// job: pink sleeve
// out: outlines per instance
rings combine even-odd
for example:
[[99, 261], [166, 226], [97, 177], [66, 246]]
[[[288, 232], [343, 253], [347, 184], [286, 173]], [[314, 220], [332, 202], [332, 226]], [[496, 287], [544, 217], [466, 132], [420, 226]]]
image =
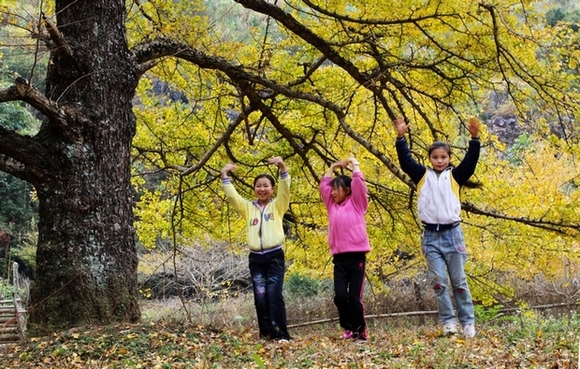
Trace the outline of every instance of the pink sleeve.
[[352, 178], [351, 186], [352, 196], [352, 201], [359, 211], [366, 212], [368, 207], [368, 193], [366, 183], [364, 179], [364, 175], [359, 171], [353, 173]]
[[332, 200], [331, 195], [332, 189], [330, 185], [332, 178], [327, 176], [324, 176], [321, 180], [319, 186], [319, 191], [323, 202], [327, 208], [329, 204]]

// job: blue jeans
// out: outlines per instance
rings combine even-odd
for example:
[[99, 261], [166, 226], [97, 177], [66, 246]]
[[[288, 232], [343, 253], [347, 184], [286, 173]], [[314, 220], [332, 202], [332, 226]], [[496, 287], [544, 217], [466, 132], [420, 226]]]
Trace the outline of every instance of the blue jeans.
[[448, 281], [450, 283], [457, 310], [458, 321], [463, 325], [474, 323], [474, 308], [464, 269], [467, 257], [463, 231], [459, 225], [455, 227], [444, 231], [436, 231], [424, 230], [422, 244], [422, 251], [426, 259], [429, 279], [434, 291], [439, 318], [443, 324], [456, 321], [452, 302], [450, 297]]
[[290, 339], [287, 328], [286, 309], [282, 291], [285, 271], [285, 261], [283, 249], [280, 249], [269, 253], [263, 254], [250, 253], [249, 258], [249, 265], [252, 282], [254, 296], [254, 300], [259, 328], [259, 333], [262, 338], [273, 339]]

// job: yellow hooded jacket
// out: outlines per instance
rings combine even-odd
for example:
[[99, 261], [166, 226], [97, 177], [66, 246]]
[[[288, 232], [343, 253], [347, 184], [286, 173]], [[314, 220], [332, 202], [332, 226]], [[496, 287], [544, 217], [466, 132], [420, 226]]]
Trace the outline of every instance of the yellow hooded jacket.
[[257, 201], [251, 201], [244, 198], [238, 194], [235, 188], [228, 178], [222, 179], [222, 183], [226, 196], [227, 200], [240, 214], [246, 220], [247, 240], [249, 249], [254, 252], [262, 252], [271, 249], [281, 247], [285, 240], [285, 236], [283, 228], [283, 219], [284, 213], [289, 209], [290, 193], [290, 175], [286, 172], [282, 172], [279, 179], [277, 196], [270, 201], [264, 208], [260, 208]]

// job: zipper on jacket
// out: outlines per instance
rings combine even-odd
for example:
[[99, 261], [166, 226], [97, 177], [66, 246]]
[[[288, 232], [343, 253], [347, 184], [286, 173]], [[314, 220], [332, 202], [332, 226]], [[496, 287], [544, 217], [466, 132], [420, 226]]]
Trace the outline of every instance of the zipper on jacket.
[[261, 251], [264, 252], [263, 246], [262, 231], [263, 218], [263, 214], [265, 207], [261, 207], [259, 204], [258, 206], [260, 210], [260, 217], [259, 234], [260, 243]]

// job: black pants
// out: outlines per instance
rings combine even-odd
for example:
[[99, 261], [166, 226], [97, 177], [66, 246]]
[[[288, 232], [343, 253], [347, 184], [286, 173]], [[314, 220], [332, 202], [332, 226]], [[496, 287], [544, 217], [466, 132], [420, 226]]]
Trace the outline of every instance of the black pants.
[[254, 302], [256, 310], [260, 336], [263, 338], [276, 339], [290, 339], [287, 327], [286, 311], [284, 299], [282, 294], [285, 269], [285, 261], [283, 249], [281, 249], [265, 254], [260, 254], [250, 253], [249, 258], [249, 265], [252, 281], [254, 297]]
[[364, 305], [362, 301], [362, 296], [364, 289], [366, 258], [366, 253], [361, 252], [335, 254], [333, 258], [334, 268], [334, 285], [335, 293], [334, 302], [338, 310], [339, 316], [339, 323], [343, 329], [353, 331], [355, 339], [356, 337], [366, 338], [366, 327]]

